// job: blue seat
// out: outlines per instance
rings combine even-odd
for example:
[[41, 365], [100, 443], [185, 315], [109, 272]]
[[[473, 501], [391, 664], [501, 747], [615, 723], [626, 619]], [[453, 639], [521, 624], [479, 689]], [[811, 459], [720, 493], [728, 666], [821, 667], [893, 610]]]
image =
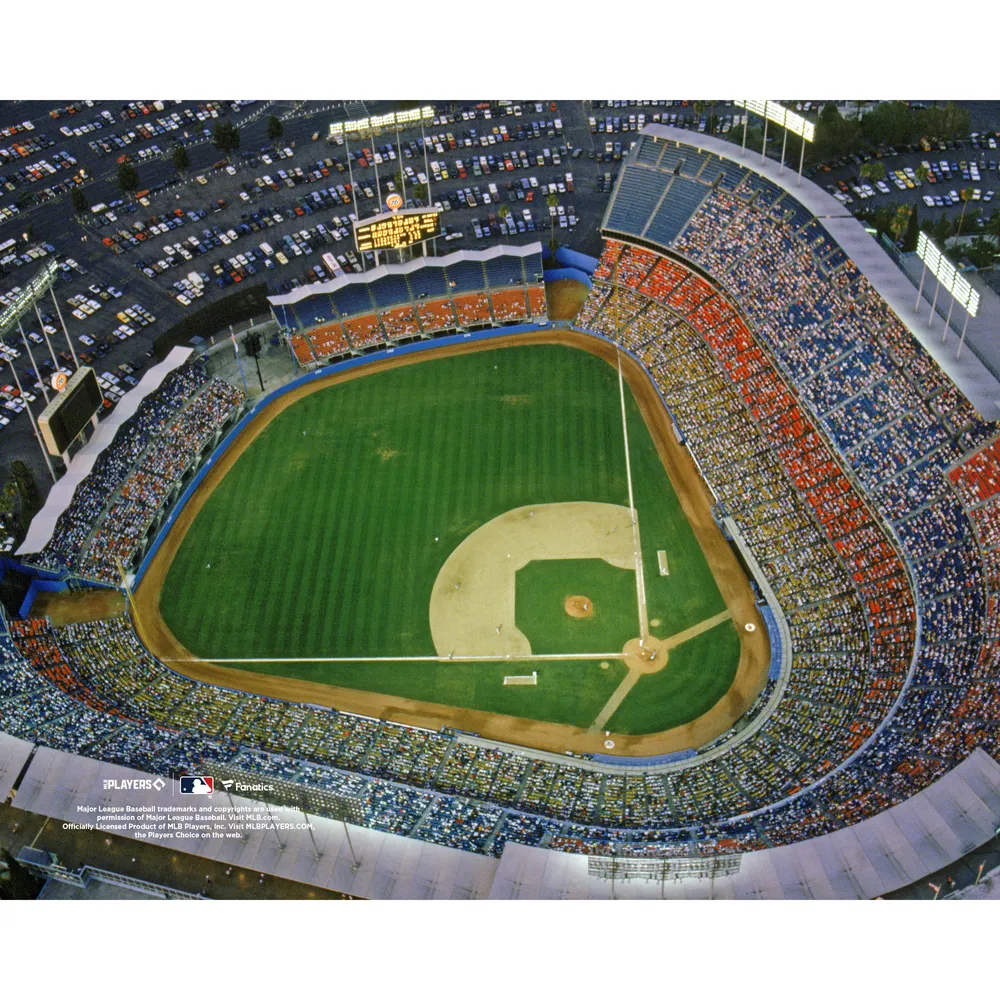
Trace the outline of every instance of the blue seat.
[[710, 193], [711, 189], [695, 181], [688, 180], [682, 177], [675, 177], [662, 203], [645, 234], [648, 238], [667, 246], [683, 230], [702, 202]]
[[618, 188], [607, 222], [607, 228], [636, 235], [640, 235], [650, 215], [656, 206], [670, 178], [669, 174], [635, 166], [626, 166], [619, 177]]

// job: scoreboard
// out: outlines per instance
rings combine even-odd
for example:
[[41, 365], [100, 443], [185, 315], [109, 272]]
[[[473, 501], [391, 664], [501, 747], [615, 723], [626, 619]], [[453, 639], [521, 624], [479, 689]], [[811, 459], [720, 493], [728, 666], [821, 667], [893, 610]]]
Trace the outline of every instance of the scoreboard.
[[71, 444], [91, 419], [103, 406], [103, 393], [92, 368], [82, 367], [69, 379], [64, 388], [49, 404], [38, 418], [38, 424], [49, 455], [60, 455], [66, 452]]
[[356, 222], [354, 229], [358, 252], [402, 249], [423, 241], [437, 237], [441, 234], [440, 210], [411, 209], [381, 214]]

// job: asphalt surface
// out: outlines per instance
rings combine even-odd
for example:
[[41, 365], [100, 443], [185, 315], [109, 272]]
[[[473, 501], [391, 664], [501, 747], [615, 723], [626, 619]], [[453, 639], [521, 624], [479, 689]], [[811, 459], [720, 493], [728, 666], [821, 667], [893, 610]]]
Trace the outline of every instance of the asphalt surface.
[[[169, 152], [182, 131], [131, 144], [124, 153], [158, 144], [164, 156], [136, 164], [142, 191], [167, 180], [177, 184], [149, 196], [150, 203], [126, 215], [127, 204], [114, 209], [119, 221], [97, 229], [89, 212], [84, 225], [74, 218], [67, 193], [0, 223], [0, 242], [22, 236], [30, 222], [32, 245], [48, 242], [62, 259], [73, 258], [84, 272], [61, 277], [54, 288], [76, 351], [91, 351], [78, 337], [106, 338], [119, 322], [114, 316], [123, 306], [139, 303], [157, 319], [93, 364], [100, 373], [127, 362], [141, 369], [147, 366], [153, 340], [187, 314], [237, 290], [238, 285], [222, 289], [210, 282], [203, 297], [188, 308], [178, 303], [172, 283], [193, 270], [212, 274], [212, 264], [266, 241], [277, 248], [282, 237], [353, 212], [353, 204], [318, 210], [311, 216], [294, 216], [296, 198], [349, 179], [334, 169], [322, 180], [260, 193], [254, 179], [298, 166], [307, 171], [323, 158], [337, 156], [346, 164], [346, 150], [326, 141], [328, 123], [361, 110], [361, 104], [257, 102], [238, 113], [220, 111], [220, 119], [236, 121], [241, 127], [241, 152], [233, 156], [234, 176], [222, 168], [212, 169], [223, 157], [210, 141], [198, 140], [197, 131], [216, 122], [196, 122], [188, 129], [190, 165], [184, 178], [177, 177]], [[425, 127], [428, 135], [450, 132], [458, 139], [466, 128], [477, 128], [480, 134], [502, 121], [510, 130], [518, 123], [562, 118], [563, 136], [545, 134], [475, 149], [476, 156], [522, 150], [536, 154], [562, 145], [583, 150], [578, 158], [537, 166], [457, 179], [455, 159], [467, 160], [474, 149], [462, 148], [427, 155], [448, 165], [450, 180], [431, 183], [431, 199], [436, 202], [460, 188], [486, 190], [492, 181], [506, 197], [505, 182], [534, 176], [541, 186], [573, 174], [576, 191], [558, 196], [567, 215], [571, 209], [579, 220], [574, 230], [555, 228], [561, 241], [585, 252], [599, 253], [598, 227], [609, 193], [596, 191], [598, 174], [616, 176], [620, 163], [599, 163], [589, 155], [593, 145], [586, 120], [590, 109], [581, 103], [560, 105], [555, 113], [546, 100], [540, 113], [533, 102], [525, 102], [523, 116], [462, 122], [462, 105], [439, 101], [438, 112], [455, 111], [455, 124]], [[186, 102], [138, 119], [120, 120], [122, 102], [98, 103], [70, 117], [50, 120], [51, 102], [0, 103], [0, 126], [31, 118], [36, 131], [0, 140], [4, 144], [45, 133], [57, 140], [52, 147], [21, 162], [31, 162], [65, 149], [93, 179], [83, 188], [91, 206], [123, 199], [117, 185], [117, 155], [96, 154], [90, 142], [207, 102]], [[179, 264], [152, 279], [136, 268], [136, 260], [162, 260], [164, 246], [201, 234], [205, 227], [233, 228], [251, 211], [277, 209], [285, 221]], [[494, 226], [490, 238], [476, 238], [472, 219], [486, 220], [496, 206], [461, 207], [444, 212], [443, 224], [463, 232], [463, 240], [437, 241], [438, 254], [505, 241], [516, 244], [549, 239], [548, 208], [538, 188], [532, 201], [505, 201], [514, 217], [530, 209], [537, 229], [503, 238]], [[115, 255], [102, 241], [105, 235], [180, 210], [213, 209], [221, 197], [228, 206]], [[3, 458], [27, 461], [43, 494], [52, 483], [24, 412], [0, 432]], [[122, 298], [105, 302], [96, 314], [81, 321], [72, 317], [67, 298], [87, 291], [91, 283], [120, 289]], [[342, 252], [350, 243], [346, 240], [266, 273], [261, 267], [253, 280], [268, 279], [273, 288], [315, 266], [326, 249]], [[58, 133], [59, 125], [91, 120], [107, 109], [116, 119], [104, 129], [71, 139]], [[41, 264], [40, 260], [0, 275], [0, 293], [25, 283]], [[266, 139], [266, 119], [271, 113], [283, 118], [284, 134], [276, 144]], [[261, 149], [290, 148], [294, 155], [267, 165], [258, 159]], [[356, 186], [376, 188], [374, 169], [353, 171]], [[359, 200], [358, 211], [362, 218], [377, 211], [377, 198]], [[24, 374], [30, 363], [21, 344], [17, 365], [26, 386], [34, 381]], [[237, 197], [242, 186], [250, 185], [254, 200], [249, 205]], [[405, 158], [401, 162], [423, 172], [423, 157]], [[49, 354], [44, 345], [31, 345], [39, 364]], [[11, 202], [25, 187], [0, 195], [0, 206]], [[383, 186], [398, 164], [379, 169]], [[379, 113], [391, 102], [363, 106], [368, 113]], [[420, 139], [419, 129], [400, 133], [403, 141]], [[60, 334], [53, 341], [57, 355], [67, 347]], [[376, 145], [397, 141], [389, 135], [376, 137]], [[36, 415], [44, 402], [37, 391]], [[26, 332], [39, 326], [32, 316]], [[44, 186], [63, 174], [37, 183]]]

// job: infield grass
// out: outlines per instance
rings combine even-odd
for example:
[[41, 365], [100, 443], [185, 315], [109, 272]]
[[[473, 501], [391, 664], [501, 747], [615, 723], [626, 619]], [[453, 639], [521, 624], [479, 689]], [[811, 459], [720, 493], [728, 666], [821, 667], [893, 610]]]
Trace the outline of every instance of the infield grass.
[[728, 690], [735, 676], [740, 647], [739, 636], [732, 621], [726, 621], [670, 650], [666, 667], [658, 672], [642, 676], [607, 724], [612, 731], [638, 735], [661, 731], [696, 718], [715, 704]]
[[[618, 568], [600, 559], [577, 559], [573, 560], [534, 560], [516, 572], [516, 625], [529, 640], [532, 652], [537, 654], [566, 653], [620, 652], [626, 643], [639, 633], [635, 571]], [[593, 614], [588, 618], [573, 618], [564, 611], [565, 598], [572, 595], [585, 596], [592, 600]]]

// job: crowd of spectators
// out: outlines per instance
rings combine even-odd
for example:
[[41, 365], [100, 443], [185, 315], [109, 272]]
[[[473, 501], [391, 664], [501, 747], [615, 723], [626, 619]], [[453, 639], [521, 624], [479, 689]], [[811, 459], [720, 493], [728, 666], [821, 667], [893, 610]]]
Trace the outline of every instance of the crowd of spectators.
[[109, 445], [100, 453], [90, 473], [76, 488], [72, 500], [57, 522], [52, 537], [43, 549], [26, 561], [51, 570], [67, 570], [103, 582], [119, 582], [118, 562], [128, 569], [135, 557], [149, 529], [171, 495], [176, 493], [185, 472], [239, 409], [244, 399], [242, 391], [219, 379], [209, 377], [200, 363], [187, 363], [169, 373], [155, 392], [145, 397], [134, 415], [120, 427]]
[[[956, 696], [996, 655], [989, 623], [1000, 608], [993, 597], [1000, 559], [994, 555], [1000, 535], [991, 495], [997, 482], [995, 445], [949, 475], [965, 496], [967, 514], [956, 501], [944, 471], [997, 430], [979, 418], [838, 247], [787, 205], [786, 195], [758, 206], [750, 178], [733, 194], [711, 195], [673, 245], [713, 274], [757, 331], [753, 337], [738, 316], [726, 316], [726, 296], [706, 297], [693, 290], [703, 280], [675, 261], [629, 245], [608, 243], [580, 324], [617, 339], [639, 356], [650, 371], [724, 510], [736, 518], [788, 616], [794, 654], [787, 696], [807, 707], [795, 722], [823, 741], [847, 730], [851, 753], [863, 747], [898, 696], [914, 650], [915, 598], [923, 613], [922, 646], [910, 690], [886, 731], [900, 737], [909, 726], [926, 733], [933, 752], [955, 761], [975, 745], [996, 748], [997, 713], [994, 700]], [[895, 772], [912, 773], [915, 748], [901, 738], [893, 755], [879, 737], [877, 765], [868, 748], [845, 773], [859, 783], [821, 783], [806, 798], [828, 821], [852, 822], [901, 800], [893, 788]], [[818, 525], [833, 542], [857, 588], [859, 602], [833, 615], [825, 608], [840, 582], [813, 576], [807, 591], [796, 579], [810, 563]], [[788, 500], [770, 483], [767, 470], [776, 457], [816, 516], [788, 523]], [[638, 308], [628, 331], [619, 330], [611, 304], [629, 294], [627, 285], [667, 308]], [[750, 523], [734, 511], [733, 481], [770, 513], [763, 523]], [[771, 730], [796, 751], [787, 773], [795, 788], [806, 783], [796, 731], [774, 723]], [[707, 360], [682, 341], [684, 324], [701, 334], [713, 353]], [[738, 385], [746, 407], [741, 413], [723, 391], [728, 380]], [[751, 752], [741, 747], [725, 758], [735, 776]], [[986, 711], [966, 721], [955, 721], [957, 706]], [[758, 760], [757, 775], [780, 765], [777, 755]], [[765, 449], [751, 439], [755, 424], [769, 440]], [[716, 479], [720, 457], [729, 454], [729, 472]], [[845, 695], [861, 689], [865, 698], [856, 708]], [[928, 766], [920, 771], [933, 781], [942, 768]], [[816, 817], [803, 813], [796, 825], [813, 824]], [[774, 364], [760, 364], [765, 348]], [[912, 599], [907, 569], [917, 587]], [[832, 453], [817, 430], [830, 436]], [[882, 524], [867, 511], [871, 502]]]
[[[455, 847], [498, 854], [509, 839], [574, 852], [663, 857], [733, 852], [782, 845], [854, 824], [917, 793], [980, 745], [997, 755], [1000, 707], [995, 681], [1000, 662], [1000, 535], [997, 531], [1000, 463], [995, 427], [980, 420], [854, 266], [789, 196], [746, 177], [732, 190], [712, 191], [674, 242], [674, 249], [714, 276], [722, 291], [678, 260], [609, 240], [577, 324], [621, 342], [645, 364], [715, 497], [719, 513], [732, 519], [774, 591], [792, 638], [790, 673], [781, 702], [765, 707], [758, 729], [684, 762], [614, 774], [576, 762], [539, 760], [461, 738], [200, 684], [169, 671], [144, 652], [124, 618], [54, 629], [45, 620], [14, 623], [12, 645], [0, 645], [0, 726], [17, 735], [136, 767], [175, 773], [215, 760], [316, 788], [345, 790], [361, 798], [369, 825]], [[114, 491], [122, 502], [141, 504], [156, 493], [156, 480], [128, 478], [149, 445], [145, 442], [123, 466]], [[173, 406], [156, 429], [178, 422]]]
[[350, 315], [342, 314], [337, 322], [293, 331], [290, 336], [292, 350], [301, 365], [306, 366], [355, 351], [361, 351], [383, 343], [462, 328], [480, 327], [524, 321], [544, 315], [546, 307], [545, 292], [540, 284], [526, 284], [505, 288], [487, 288], [484, 281], [483, 290], [455, 292], [436, 298], [421, 298], [408, 303]]

